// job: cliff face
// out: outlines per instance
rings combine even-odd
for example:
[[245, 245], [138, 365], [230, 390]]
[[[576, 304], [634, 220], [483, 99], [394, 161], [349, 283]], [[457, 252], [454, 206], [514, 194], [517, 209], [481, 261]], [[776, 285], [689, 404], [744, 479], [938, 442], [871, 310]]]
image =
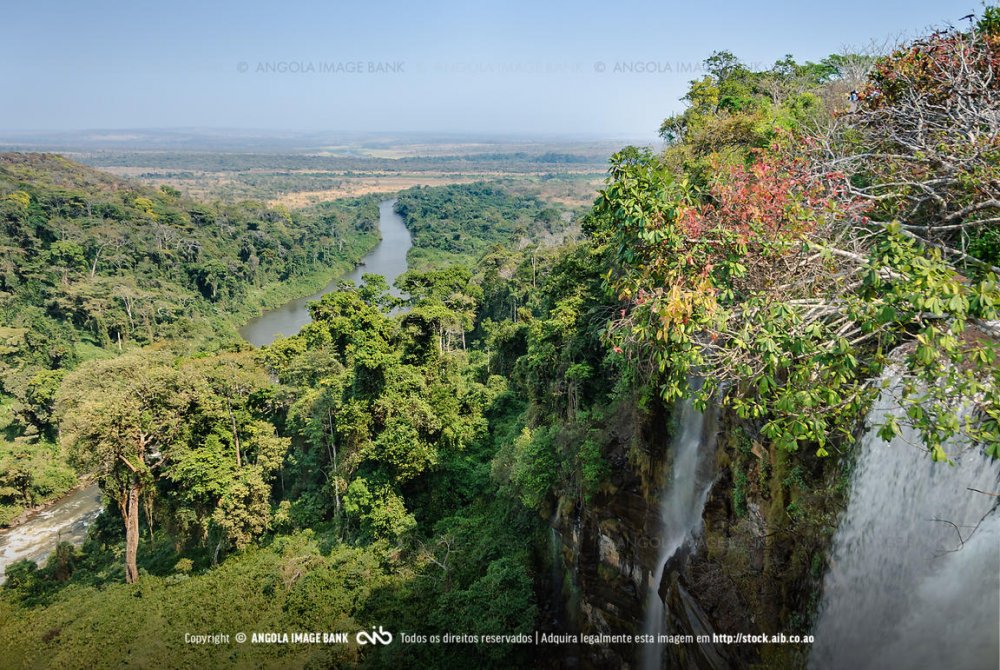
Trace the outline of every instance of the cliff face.
[[[638, 634], [642, 629], [645, 596], [656, 559], [655, 539], [659, 525], [655, 493], [659, 479], [651, 474], [662, 471], [664, 449], [650, 450], [644, 445], [666, 445], [670, 438], [669, 413], [657, 405], [649, 414], [643, 414], [632, 408], [621, 408], [617, 415], [612, 445], [606, 454], [613, 471], [611, 483], [589, 501], [561, 501], [553, 523], [558, 541], [562, 572], [561, 595], [565, 603], [564, 629], [583, 633]], [[577, 649], [583, 667], [621, 667], [633, 664], [634, 645], [624, 644], [606, 647], [590, 646]]]
[[[688, 635], [736, 634], [809, 634], [818, 598], [827, 549], [846, 486], [846, 469], [831, 459], [817, 464], [815, 471], [805, 470], [801, 463], [818, 459], [798, 459], [750, 440], [747, 429], [733, 415], [723, 412], [706, 425], [702, 448], [714, 449], [716, 475], [702, 515], [703, 528], [693, 545], [685, 546], [668, 561], [657, 589], [666, 606], [666, 633]], [[561, 572], [557, 586], [563, 598], [562, 628], [573, 632], [641, 635], [647, 594], [656, 571], [661, 528], [659, 497], [670, 474], [672, 423], [670, 410], [658, 406], [647, 412], [619, 413], [619, 427], [605, 453], [614, 468], [611, 484], [587, 502], [562, 503], [553, 521]], [[742, 668], [763, 661], [778, 667], [803, 667], [808, 646], [693, 643], [667, 644], [663, 654], [665, 667]], [[606, 647], [588, 646], [577, 649], [581, 667], [640, 667], [641, 645], [623, 644]], [[565, 664], [576, 664], [578, 655], [569, 655]]]

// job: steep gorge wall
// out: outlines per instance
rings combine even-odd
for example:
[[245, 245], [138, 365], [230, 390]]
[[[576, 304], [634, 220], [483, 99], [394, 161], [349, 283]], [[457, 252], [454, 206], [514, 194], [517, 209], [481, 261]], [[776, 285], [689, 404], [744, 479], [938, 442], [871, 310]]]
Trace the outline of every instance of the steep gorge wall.
[[[560, 543], [559, 552], [563, 569], [561, 595], [566, 603], [564, 629], [586, 633], [635, 634], [642, 630], [644, 599], [658, 552], [654, 539], [658, 529], [657, 482], [653, 474], [662, 471], [663, 450], [648, 450], [645, 445], [665, 445], [671, 440], [669, 412], [658, 404], [646, 415], [633, 408], [620, 407], [617, 413], [610, 447], [604, 454], [612, 469], [611, 482], [589, 501], [561, 501], [553, 525]], [[584, 667], [617, 667], [633, 662], [634, 645], [622, 644], [605, 647], [586, 647], [578, 650]]]
[[[753, 441], [749, 430], [733, 415], [723, 411], [707, 430], [714, 431], [717, 477], [705, 505], [702, 530], [693, 546], [683, 548], [668, 562], [658, 589], [667, 604], [667, 632], [679, 634], [744, 633], [809, 634], [826, 563], [825, 556], [846, 491], [847, 471], [842, 461], [787, 454]], [[620, 407], [605, 454], [613, 473], [610, 484], [588, 501], [562, 501], [553, 520], [562, 568], [560, 589], [565, 602], [563, 628], [580, 633], [642, 634], [646, 592], [656, 570], [661, 529], [658, 499], [667, 479], [673, 423], [670, 409], [656, 404], [646, 412]], [[765, 662], [771, 667], [803, 667], [808, 650], [806, 645], [712, 645], [667, 645], [663, 662], [669, 667], [730, 668]], [[605, 647], [585, 646], [567, 658], [583, 667], [640, 667], [641, 649], [632, 643]]]

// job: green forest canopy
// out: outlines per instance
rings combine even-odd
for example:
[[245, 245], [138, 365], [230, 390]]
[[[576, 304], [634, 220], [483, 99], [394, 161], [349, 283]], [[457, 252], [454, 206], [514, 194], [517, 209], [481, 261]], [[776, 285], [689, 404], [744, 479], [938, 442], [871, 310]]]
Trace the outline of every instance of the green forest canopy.
[[[871, 380], [890, 364], [906, 379], [908, 419], [922, 429], [929, 457], [946, 461], [948, 437], [964, 432], [998, 457], [998, 375], [987, 322], [996, 318], [995, 234], [998, 214], [998, 21], [992, 8], [975, 28], [936, 33], [858, 68], [841, 58], [801, 66], [789, 58], [756, 73], [725, 52], [715, 55], [688, 94], [689, 109], [663, 124], [671, 143], [661, 155], [630, 147], [613, 156], [606, 186], [583, 223], [586, 239], [562, 246], [511, 245], [520, 228], [545, 217], [482, 186], [421, 190], [400, 197], [400, 208], [421, 244], [457, 262], [407, 272], [408, 310], [394, 314], [383, 281], [333, 292], [311, 306], [313, 323], [261, 350], [182, 355], [155, 347], [82, 363], [63, 379], [48, 383], [43, 427], [63, 426], [63, 444], [120, 504], [121, 516], [105, 515], [81, 551], [62, 546], [44, 567], [13, 565], [0, 602], [0, 631], [17, 663], [80, 666], [174, 655], [178, 664], [208, 662], [207, 650], [180, 645], [181, 631], [200, 625], [351, 630], [377, 624], [395, 630], [513, 633], [538, 628], [544, 525], [540, 517], [608, 495], [617, 468], [654, 461], [653, 446], [626, 437], [649, 414], [683, 396], [720, 397], [743, 444], [730, 454], [730, 470], [757, 444], [766, 444], [755, 483], [733, 476], [736, 515], [751, 483], [770, 497], [774, 522], [808, 548], [830, 528], [821, 481], [840, 465], [875, 391]], [[294, 664], [356, 662], [396, 667], [405, 653], [440, 667], [524, 665], [523, 649], [512, 646], [453, 646], [446, 650], [392, 645], [377, 650], [237, 648], [232, 663]], [[96, 248], [77, 242], [81, 249], [60, 250], [43, 280], [10, 282], [24, 310], [41, 306], [24, 296], [56, 290], [62, 280], [83, 281]], [[17, 227], [59, 230], [66, 215], [43, 211], [30, 226], [32, 198], [24, 179], [4, 195]], [[914, 117], [954, 108], [928, 137], [914, 131]], [[209, 302], [233, 295], [202, 290], [191, 276], [187, 287]], [[948, 409], [963, 400], [975, 408], [966, 424]], [[153, 225], [158, 199], [132, 206]], [[687, 381], [707, 369], [706, 384], [696, 393]], [[13, 259], [14, 277], [26, 277], [27, 261]], [[109, 650], [94, 640], [130, 640]], [[42, 234], [49, 251], [60, 237]], [[245, 603], [235, 613], [219, 602]]]

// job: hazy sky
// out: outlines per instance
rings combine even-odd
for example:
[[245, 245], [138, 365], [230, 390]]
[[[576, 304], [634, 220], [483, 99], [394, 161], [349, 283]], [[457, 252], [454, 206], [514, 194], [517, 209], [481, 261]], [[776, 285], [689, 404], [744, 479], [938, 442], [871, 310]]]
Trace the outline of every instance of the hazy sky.
[[600, 135], [607, 137], [652, 137], [664, 116], [683, 107], [678, 100], [699, 63], [714, 50], [729, 49], [748, 62], [768, 65], [788, 52], [803, 60], [817, 60], [843, 47], [951, 22], [981, 7], [979, 0], [884, 0], [648, 2], [627, 1], [435, 2], [372, 0], [347, 2], [256, 1], [35, 0], [6, 3], [0, 15], [0, 130], [24, 130], [198, 127], [306, 130], [407, 131]]

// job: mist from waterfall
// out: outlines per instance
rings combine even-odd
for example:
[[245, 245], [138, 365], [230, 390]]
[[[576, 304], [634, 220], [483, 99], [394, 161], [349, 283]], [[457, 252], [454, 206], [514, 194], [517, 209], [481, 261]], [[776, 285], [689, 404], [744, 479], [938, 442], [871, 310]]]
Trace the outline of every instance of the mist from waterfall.
[[[901, 389], [897, 381], [880, 396], [869, 416], [869, 427], [859, 443], [849, 502], [834, 537], [809, 666], [815, 670], [898, 668], [948, 668], [952, 670], [996, 668], [1000, 651], [1000, 514], [997, 510], [1000, 466], [984, 455], [981, 446], [955, 440], [944, 446], [954, 464], [934, 463], [923, 449], [917, 430], [905, 425], [905, 413], [896, 400]], [[877, 428], [889, 413], [899, 419], [903, 433], [887, 443], [878, 437]]]

